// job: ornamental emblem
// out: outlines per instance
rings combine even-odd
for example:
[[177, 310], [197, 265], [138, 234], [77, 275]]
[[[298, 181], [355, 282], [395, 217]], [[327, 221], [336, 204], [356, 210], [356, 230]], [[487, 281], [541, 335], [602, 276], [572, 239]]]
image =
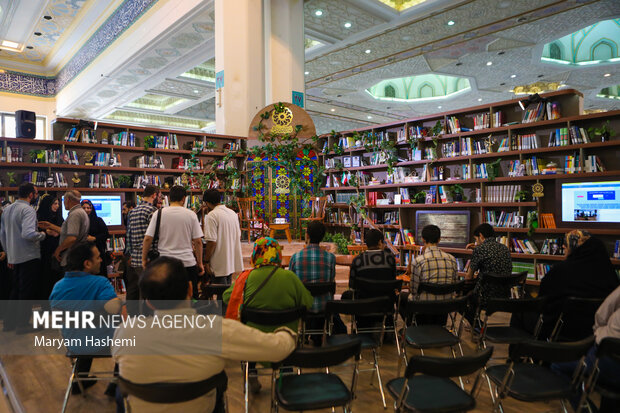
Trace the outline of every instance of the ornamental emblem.
[[288, 176], [284, 175], [278, 175], [275, 180], [275, 185], [276, 187], [275, 192], [278, 194], [287, 194], [291, 191], [289, 190], [290, 184], [290, 179]]
[[280, 111], [273, 110], [272, 115], [272, 120], [273, 124], [271, 132], [275, 134], [284, 134], [293, 132], [293, 128], [291, 125], [293, 118], [293, 113], [289, 108], [285, 107]]
[[540, 183], [535, 183], [532, 187], [532, 196], [536, 198], [545, 196], [544, 195], [544, 186]]

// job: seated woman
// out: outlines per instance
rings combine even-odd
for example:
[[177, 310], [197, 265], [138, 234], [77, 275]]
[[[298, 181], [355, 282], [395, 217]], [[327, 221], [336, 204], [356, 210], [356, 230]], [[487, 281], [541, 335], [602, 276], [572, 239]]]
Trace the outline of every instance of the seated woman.
[[[538, 295], [547, 299], [542, 330], [538, 339], [544, 339], [548, 338], [561, 312], [564, 301], [568, 297], [591, 298], [606, 298], [620, 283], [610, 260], [609, 253], [601, 240], [590, 236], [586, 231], [575, 230], [566, 234], [566, 244], [567, 252], [566, 259], [555, 264], [544, 277], [541, 282]], [[592, 326], [594, 322], [594, 314], [580, 314], [572, 317], [563, 317], [562, 336], [572, 340], [579, 340], [592, 335]], [[533, 332], [535, 320], [516, 320], [514, 316], [510, 324], [519, 325]]]
[[[293, 272], [281, 268], [282, 260], [281, 252], [282, 248], [274, 238], [264, 237], [256, 240], [251, 258], [251, 262], [254, 269], [242, 272], [233, 283], [223, 294], [223, 301], [228, 304], [226, 318], [240, 319], [240, 305], [257, 309], [282, 310], [303, 306], [309, 309], [313, 304], [313, 297], [300, 280]], [[247, 324], [264, 332], [274, 332], [279, 326], [272, 326], [249, 323]], [[249, 384], [252, 392], [257, 393], [261, 387], [256, 376], [250, 376]], [[285, 326], [294, 331], [298, 331], [298, 322], [291, 322]], [[255, 368], [255, 363], [250, 363], [250, 369]]]

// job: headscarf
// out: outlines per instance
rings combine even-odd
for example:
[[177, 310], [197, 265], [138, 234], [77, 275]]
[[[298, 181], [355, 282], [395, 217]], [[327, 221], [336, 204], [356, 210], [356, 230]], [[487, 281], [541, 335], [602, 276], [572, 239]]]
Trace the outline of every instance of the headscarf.
[[264, 266], [272, 266], [274, 265], [279, 266], [282, 262], [282, 253], [281, 255], [282, 248], [276, 240], [270, 237], [263, 237], [256, 240], [251, 258], [252, 265], [256, 268]]
[[91, 201], [87, 199], [83, 200], [79, 203], [83, 206], [85, 204], [89, 204], [91, 208], [91, 210], [90, 214], [88, 214], [90, 224], [89, 225], [89, 235], [95, 235], [93, 234], [97, 231], [98, 217], [95, 208]]
[[38, 221], [46, 221], [51, 223], [55, 225], [61, 225], [63, 221], [62, 217], [61, 206], [59, 205], [58, 211], [54, 212], [51, 209], [53, 203], [58, 199], [54, 196], [49, 194], [45, 194], [40, 197], [37, 213], [37, 217]]

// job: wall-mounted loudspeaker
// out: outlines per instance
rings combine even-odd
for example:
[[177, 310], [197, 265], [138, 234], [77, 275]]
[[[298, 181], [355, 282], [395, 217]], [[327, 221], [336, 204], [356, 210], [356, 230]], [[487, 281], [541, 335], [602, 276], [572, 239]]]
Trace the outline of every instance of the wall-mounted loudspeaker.
[[16, 138], [25, 138], [34, 139], [36, 135], [36, 116], [35, 112], [28, 111], [22, 110], [15, 111]]

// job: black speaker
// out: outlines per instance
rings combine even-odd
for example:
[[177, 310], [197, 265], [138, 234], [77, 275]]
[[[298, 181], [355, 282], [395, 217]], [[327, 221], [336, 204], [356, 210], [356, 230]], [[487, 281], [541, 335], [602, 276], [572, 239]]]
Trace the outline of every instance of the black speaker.
[[34, 139], [36, 136], [36, 116], [35, 112], [28, 111], [22, 110], [15, 111], [16, 138], [25, 138]]

